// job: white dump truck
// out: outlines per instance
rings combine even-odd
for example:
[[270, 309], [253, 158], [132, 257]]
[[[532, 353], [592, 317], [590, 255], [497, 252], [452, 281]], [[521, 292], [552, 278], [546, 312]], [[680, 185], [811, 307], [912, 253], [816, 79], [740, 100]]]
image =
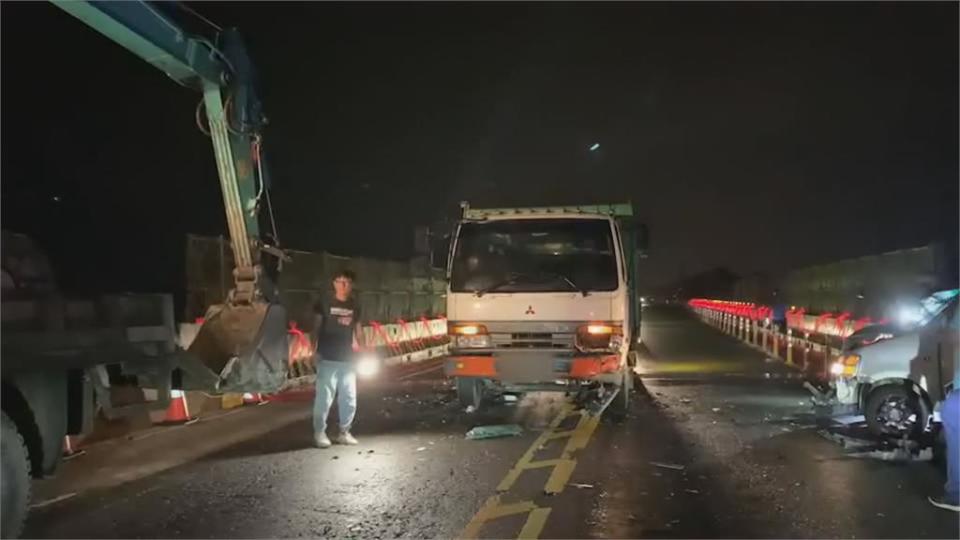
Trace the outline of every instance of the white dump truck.
[[474, 209], [464, 202], [450, 246], [448, 264], [447, 314], [451, 353], [445, 364], [445, 373], [456, 379], [459, 398], [465, 407], [479, 408], [486, 398], [501, 394], [535, 391], [557, 391], [593, 396], [601, 406], [624, 410], [629, 404], [635, 344], [639, 341], [640, 304], [637, 289], [638, 263], [645, 249], [647, 228], [635, 221], [631, 204], [587, 205], [554, 207]]

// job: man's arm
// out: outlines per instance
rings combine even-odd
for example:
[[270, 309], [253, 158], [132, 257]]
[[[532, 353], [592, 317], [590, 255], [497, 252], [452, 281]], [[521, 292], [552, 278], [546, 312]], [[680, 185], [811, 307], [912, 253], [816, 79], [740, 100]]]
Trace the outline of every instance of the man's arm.
[[314, 307], [314, 319], [312, 328], [310, 333], [311, 337], [311, 344], [315, 352], [318, 348], [319, 338], [323, 327], [324, 319], [324, 306], [322, 300], [316, 303]]

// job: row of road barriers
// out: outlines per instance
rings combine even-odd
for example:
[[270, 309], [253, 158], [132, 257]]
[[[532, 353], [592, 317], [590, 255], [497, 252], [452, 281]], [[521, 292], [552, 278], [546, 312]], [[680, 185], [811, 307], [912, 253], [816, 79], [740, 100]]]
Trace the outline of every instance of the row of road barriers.
[[815, 316], [803, 314], [802, 310], [792, 309], [787, 312], [787, 320], [785, 326], [773, 323], [771, 308], [747, 303], [699, 299], [694, 299], [687, 304], [700, 320], [741, 341], [775, 358], [782, 360], [789, 366], [799, 369], [810, 378], [825, 379], [830, 377], [830, 364], [841, 352], [846, 338], [870, 322], [864, 319], [850, 320], [849, 316], [825, 314]]

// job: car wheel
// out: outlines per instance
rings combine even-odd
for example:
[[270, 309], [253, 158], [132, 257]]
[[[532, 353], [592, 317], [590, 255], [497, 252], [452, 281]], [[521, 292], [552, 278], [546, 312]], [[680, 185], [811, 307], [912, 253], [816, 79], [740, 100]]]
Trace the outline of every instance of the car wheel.
[[864, 414], [870, 431], [878, 436], [915, 437], [919, 435], [925, 427], [929, 413], [928, 408], [922, 398], [910, 389], [900, 385], [892, 384], [879, 387], [872, 392], [867, 400]]

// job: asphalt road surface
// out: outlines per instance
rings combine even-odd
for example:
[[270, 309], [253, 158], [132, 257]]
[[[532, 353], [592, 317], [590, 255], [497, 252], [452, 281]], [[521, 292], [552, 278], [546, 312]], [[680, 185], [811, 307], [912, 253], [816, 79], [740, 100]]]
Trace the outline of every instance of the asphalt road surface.
[[[662, 307], [645, 310], [644, 352], [630, 414], [625, 419], [584, 417], [557, 395], [534, 395], [478, 413], [463, 412], [434, 360], [405, 375], [362, 385], [356, 447], [312, 448], [308, 394], [121, 444], [90, 448], [88, 454], [64, 464], [59, 478], [40, 482], [24, 536], [48, 538], [268, 538], [315, 537], [348, 538], [449, 537], [632, 538], [960, 538], [957, 514], [933, 508], [925, 499], [942, 487], [943, 469], [933, 461], [892, 462], [848, 457], [838, 445], [822, 436], [800, 380], [786, 367], [696, 321], [679, 307]], [[472, 426], [517, 423], [525, 427], [522, 436], [477, 441], [464, 438]], [[205, 441], [231, 441], [227, 447], [196, 457]], [[118, 467], [138, 456], [137, 467]]]

